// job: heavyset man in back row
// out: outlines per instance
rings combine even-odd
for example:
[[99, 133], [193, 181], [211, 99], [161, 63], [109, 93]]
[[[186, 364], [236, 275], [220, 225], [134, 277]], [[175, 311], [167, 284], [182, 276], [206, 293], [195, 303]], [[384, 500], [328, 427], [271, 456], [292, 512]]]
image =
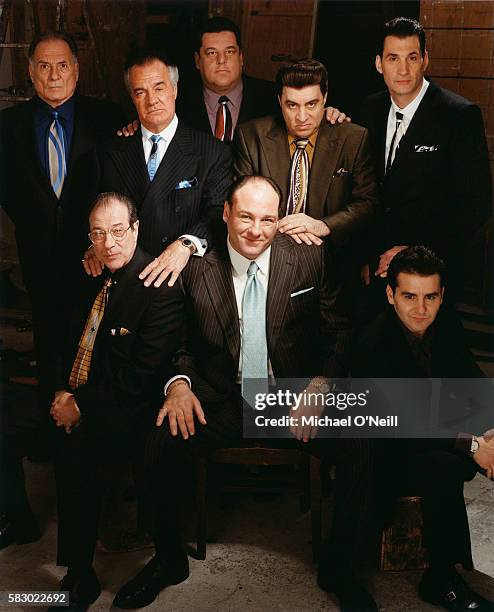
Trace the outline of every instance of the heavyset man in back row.
[[[241, 435], [241, 395], [244, 379], [309, 376], [312, 384], [347, 373], [351, 325], [340, 304], [365, 304], [364, 319], [382, 306], [388, 268], [392, 263], [387, 295], [415, 351], [416, 324], [437, 329], [427, 300], [416, 313], [406, 307], [415, 294], [403, 288], [402, 260], [414, 253], [433, 263], [435, 303], [442, 302], [442, 267], [433, 253], [406, 248], [423, 242], [447, 259], [452, 278], [458, 279], [467, 241], [490, 215], [492, 192], [482, 121], [477, 106], [424, 80], [428, 60], [423, 29], [414, 21], [400, 18], [387, 23], [376, 64], [389, 90], [365, 101], [362, 117], [368, 129], [346, 122], [332, 126], [326, 122], [327, 73], [320, 61], [300, 60], [278, 70], [277, 96], [270, 84], [242, 76], [243, 57], [238, 29], [226, 19], [213, 19], [199, 33], [195, 59], [203, 87], [178, 96], [178, 71], [164, 53], [140, 50], [127, 58], [125, 80], [141, 124], [133, 136], [109, 138], [120, 120], [113, 107], [74, 95], [78, 74], [76, 49], [69, 36], [58, 33], [41, 34], [30, 47], [30, 72], [37, 94], [32, 101], [2, 113], [2, 202], [15, 224], [22, 268], [32, 300], [42, 397], [36, 421], [45, 413], [48, 395], [57, 389], [50, 412], [58, 430], [58, 476], [61, 530], [67, 539], [69, 570], [61, 586], [70, 592], [71, 609], [85, 609], [101, 592], [92, 567], [98, 512], [97, 477], [109, 438], [128, 441], [134, 426], [148, 428], [147, 442], [137, 450], [147, 459], [141, 485], [150, 502], [157, 556], [117, 594], [114, 604], [125, 609], [149, 605], [165, 586], [183, 581], [189, 572], [178, 529], [177, 510], [185, 481], [179, 472], [164, 483], [165, 467], [224, 444], [237, 443]], [[319, 585], [337, 596], [342, 610], [374, 612], [378, 607], [362, 583], [356, 557], [371, 544], [374, 495], [372, 454], [366, 440], [311, 440], [298, 432], [308, 449], [338, 464], [333, 525], [328, 561], [319, 567]], [[438, 544], [430, 535], [431, 514], [424, 514], [433, 564], [420, 595], [451, 610], [492, 610], [494, 606], [471, 591], [453, 572], [455, 559], [469, 566], [468, 529], [462, 522], [462, 555], [437, 564], [448, 534]], [[81, 258], [88, 276], [73, 332], [68, 357], [62, 363], [60, 346], [67, 303], [67, 276], [80, 289], [75, 266]], [[479, 468], [494, 470], [494, 441], [471, 438], [452, 486], [457, 488]], [[172, 359], [178, 340], [185, 303], [187, 335], [172, 369]], [[89, 237], [93, 245], [84, 252], [87, 211], [92, 202]], [[413, 267], [419, 289], [431, 273]], [[359, 284], [359, 268], [372, 293], [369, 302]], [[157, 388], [166, 383], [166, 400], [160, 412]], [[120, 424], [123, 437], [111, 431], [110, 419]], [[461, 515], [462, 495], [455, 489], [455, 505]], [[12, 431], [34, 435], [31, 424]], [[354, 371], [366, 376], [366, 368], [358, 361]], [[439, 503], [426, 490], [426, 505]]]

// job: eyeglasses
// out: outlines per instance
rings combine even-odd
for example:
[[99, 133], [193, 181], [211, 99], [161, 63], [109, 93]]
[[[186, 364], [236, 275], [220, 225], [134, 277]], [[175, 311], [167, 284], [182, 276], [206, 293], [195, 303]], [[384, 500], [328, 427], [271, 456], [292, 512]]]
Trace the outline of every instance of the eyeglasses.
[[107, 232], [104, 230], [93, 230], [88, 233], [88, 237], [93, 244], [101, 243], [106, 240], [107, 233], [111, 233], [111, 235], [115, 241], [121, 241], [125, 236], [127, 232], [131, 227], [130, 224], [126, 229], [120, 228], [111, 229]]

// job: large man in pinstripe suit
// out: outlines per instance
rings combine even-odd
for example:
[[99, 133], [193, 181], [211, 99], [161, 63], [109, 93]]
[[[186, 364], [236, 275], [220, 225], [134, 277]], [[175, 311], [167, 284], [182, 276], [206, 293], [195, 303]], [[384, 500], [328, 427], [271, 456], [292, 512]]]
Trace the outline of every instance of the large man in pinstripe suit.
[[[210, 135], [191, 128], [178, 120], [174, 110], [177, 93], [178, 70], [164, 54], [142, 48], [128, 57], [125, 67], [125, 79], [130, 95], [138, 113], [141, 126], [133, 136], [125, 139], [116, 136], [100, 152], [99, 158], [101, 175], [100, 192], [112, 191], [124, 193], [137, 204], [140, 222], [139, 246], [155, 257], [140, 275], [147, 286], [153, 283], [158, 286], [170, 276], [169, 285], [173, 284], [193, 253], [201, 257], [211, 244], [214, 225], [220, 223], [222, 206], [231, 180], [231, 154], [229, 148]], [[100, 274], [102, 267], [94, 256], [93, 249], [86, 252], [84, 263], [87, 273]]]
[[[255, 261], [257, 280], [263, 287], [266, 316], [258, 344], [264, 343], [265, 370], [276, 379], [302, 377], [310, 379], [309, 388], [316, 391], [321, 377], [342, 376], [346, 370], [345, 356], [349, 333], [348, 322], [339, 305], [339, 287], [324, 248], [297, 244], [288, 237], [276, 233], [281, 192], [273, 180], [263, 177], [245, 177], [234, 184], [223, 212], [229, 236], [203, 257], [191, 260], [181, 276], [186, 303], [188, 327], [187, 338], [177, 358], [177, 375], [165, 385], [166, 399], [148, 443], [147, 453], [153, 470], [151, 489], [155, 510], [154, 531], [156, 555], [138, 575], [120, 590], [114, 603], [117, 607], [134, 608], [148, 605], [166, 585], [182, 582], [188, 575], [188, 562], [179, 537], [180, 498], [189, 481], [183, 468], [191, 457], [225, 445], [238, 445], [242, 437], [242, 400], [239, 382], [247, 362], [246, 339], [252, 332], [247, 332], [245, 311], [247, 272]], [[328, 559], [319, 571], [319, 586], [336, 593], [344, 610], [377, 610], [374, 601], [355, 578], [359, 555], [368, 543], [362, 541], [359, 527], [368, 524], [371, 489], [369, 453], [365, 442], [356, 440], [311, 440], [311, 431], [295, 431], [296, 438], [305, 443], [308, 451], [329, 459], [337, 465], [333, 526]]]

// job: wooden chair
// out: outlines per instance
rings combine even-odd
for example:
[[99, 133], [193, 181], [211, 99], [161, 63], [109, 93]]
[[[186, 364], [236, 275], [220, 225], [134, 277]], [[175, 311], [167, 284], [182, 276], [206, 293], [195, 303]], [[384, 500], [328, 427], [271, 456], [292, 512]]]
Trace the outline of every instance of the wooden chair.
[[288, 465], [301, 467], [295, 477], [282, 479], [253, 474], [248, 476], [240, 481], [238, 478], [225, 481], [221, 489], [226, 492], [270, 492], [293, 491], [303, 495], [309, 490], [311, 517], [312, 551], [314, 562], [319, 558], [321, 535], [321, 487], [320, 460], [298, 449], [284, 449], [272, 448], [259, 446], [232, 448], [222, 448], [215, 451], [207, 458], [202, 458], [198, 461], [197, 472], [197, 493], [198, 514], [196, 558], [201, 559], [206, 559], [207, 525], [207, 481], [208, 463], [226, 464], [250, 466], [279, 466]]

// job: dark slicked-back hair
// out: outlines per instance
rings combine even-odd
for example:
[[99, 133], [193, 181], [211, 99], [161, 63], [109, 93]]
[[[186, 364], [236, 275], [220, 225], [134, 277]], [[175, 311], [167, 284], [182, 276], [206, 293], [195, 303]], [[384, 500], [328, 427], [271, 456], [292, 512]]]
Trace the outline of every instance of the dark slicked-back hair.
[[321, 62], [311, 59], [301, 59], [280, 68], [276, 76], [277, 92], [280, 97], [284, 86], [288, 87], [299, 88], [314, 85], [319, 85], [323, 96], [327, 93], [328, 87], [328, 76], [326, 67]]
[[398, 274], [403, 273], [413, 274], [424, 277], [439, 274], [441, 281], [441, 287], [445, 286], [443, 280], [445, 268], [444, 262], [432, 251], [424, 246], [410, 246], [403, 250], [393, 257], [388, 269], [387, 276], [387, 281], [394, 293], [398, 285]]
[[424, 56], [426, 49], [426, 42], [425, 31], [419, 22], [410, 18], [398, 17], [389, 21], [384, 25], [381, 48], [378, 54], [382, 56], [386, 36], [395, 36], [399, 38], [403, 38], [418, 35], [420, 46], [421, 55]]
[[259, 175], [246, 175], [238, 178], [231, 185], [227, 195], [227, 201], [230, 206], [233, 204], [234, 197], [239, 190], [247, 184], [253, 182], [268, 184], [278, 196], [278, 205], [280, 208], [282, 197], [282, 193], [276, 182], [271, 178]]
[[28, 51], [28, 56], [29, 60], [32, 60], [37, 47], [40, 43], [50, 41], [61, 41], [66, 43], [69, 47], [74, 59], [74, 62], [77, 63], [78, 48], [75, 39], [69, 34], [62, 31], [48, 30], [43, 32], [40, 32], [35, 36], [30, 44]]
[[137, 209], [132, 200], [122, 193], [114, 192], [103, 192], [98, 195], [92, 204], [89, 211], [89, 217], [99, 208], [108, 206], [112, 204], [112, 202], [117, 202], [126, 206], [128, 211], [129, 221], [130, 226], [133, 227], [134, 223], [138, 220]]
[[202, 44], [202, 38], [205, 33], [216, 33], [226, 31], [231, 32], [235, 35], [237, 44], [240, 50], [242, 48], [241, 37], [241, 33], [239, 27], [231, 20], [225, 17], [213, 17], [202, 22], [195, 32], [194, 49], [198, 54]]
[[179, 77], [177, 66], [165, 52], [151, 48], [139, 48], [132, 51], [127, 57], [124, 66], [124, 76], [125, 84], [130, 92], [129, 81], [129, 74], [131, 69], [135, 66], [143, 66], [156, 60], [166, 65], [171, 83], [175, 86], [177, 85]]

